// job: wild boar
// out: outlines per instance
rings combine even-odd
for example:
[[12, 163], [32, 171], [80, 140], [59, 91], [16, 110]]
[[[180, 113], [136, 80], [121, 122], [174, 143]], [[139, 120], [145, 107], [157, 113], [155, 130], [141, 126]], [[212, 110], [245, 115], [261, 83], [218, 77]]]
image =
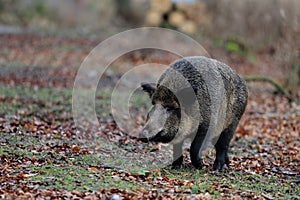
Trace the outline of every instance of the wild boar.
[[216, 152], [216, 157], [213, 166], [213, 170], [221, 170], [225, 164], [229, 166], [228, 150], [230, 142], [237, 127], [238, 123], [244, 112], [247, 104], [248, 93], [245, 82], [238, 74], [225, 64], [216, 60], [200, 56], [186, 57], [173, 62], [170, 66], [161, 76], [156, 85], [148, 83], [142, 83], [141, 86], [144, 91], [148, 93], [153, 104], [148, 114], [144, 127], [140, 136], [142, 141], [147, 142], [156, 142], [169, 143], [173, 144], [173, 160], [172, 167], [177, 168], [181, 166], [183, 161], [182, 148], [183, 143], [186, 138], [191, 138], [190, 157], [193, 166], [198, 169], [202, 168], [202, 155], [204, 150], [211, 145], [214, 145]]

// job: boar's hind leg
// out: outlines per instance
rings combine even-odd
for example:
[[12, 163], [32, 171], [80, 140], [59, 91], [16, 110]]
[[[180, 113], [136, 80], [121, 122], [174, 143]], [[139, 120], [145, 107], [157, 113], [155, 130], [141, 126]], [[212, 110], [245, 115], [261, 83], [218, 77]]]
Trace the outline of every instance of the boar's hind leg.
[[182, 164], [183, 160], [182, 149], [183, 141], [179, 143], [173, 145], [173, 162], [171, 167], [173, 168], [171, 169], [179, 169]]
[[216, 158], [213, 165], [213, 170], [221, 170], [225, 163], [229, 168], [229, 162], [228, 151], [230, 140], [231, 140], [238, 123], [238, 121], [234, 121], [233, 123], [229, 125], [229, 127], [223, 130], [216, 144], [215, 143], [216, 154]]

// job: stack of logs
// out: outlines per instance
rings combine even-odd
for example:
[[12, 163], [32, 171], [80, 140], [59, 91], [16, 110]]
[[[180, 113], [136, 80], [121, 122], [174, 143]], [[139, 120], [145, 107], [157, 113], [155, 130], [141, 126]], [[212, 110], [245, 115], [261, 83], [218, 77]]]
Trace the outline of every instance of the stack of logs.
[[187, 3], [177, 3], [170, 0], [151, 0], [151, 5], [146, 17], [146, 22], [148, 26], [157, 26], [176, 29], [183, 32], [190, 34], [194, 34], [198, 29], [202, 25], [209, 25], [210, 21], [210, 18], [208, 14], [206, 9], [205, 4], [200, 1], [195, 1]]

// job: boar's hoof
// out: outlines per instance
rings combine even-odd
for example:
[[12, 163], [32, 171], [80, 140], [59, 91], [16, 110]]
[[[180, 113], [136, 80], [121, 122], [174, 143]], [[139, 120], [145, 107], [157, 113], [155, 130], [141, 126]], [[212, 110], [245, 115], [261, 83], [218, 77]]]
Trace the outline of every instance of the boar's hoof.
[[173, 164], [170, 166], [172, 170], [177, 170], [181, 168], [181, 165], [173, 165]]
[[193, 166], [197, 169], [202, 169], [203, 164], [203, 160], [202, 159], [198, 159], [200, 160], [197, 160], [197, 162], [193, 161], [195, 162], [192, 162]]
[[171, 169], [180, 169], [181, 166], [183, 162], [183, 158], [182, 154], [179, 158], [174, 161], [173, 162], [171, 166]]
[[144, 143], [145, 143], [149, 142], [148, 138], [139, 138], [138, 140]]
[[225, 159], [216, 159], [214, 162], [213, 166], [213, 170], [217, 171], [221, 171], [223, 168], [223, 167], [225, 163], [228, 168], [229, 166], [229, 159], [226, 155]]
[[147, 143], [149, 142], [149, 138], [145, 135], [146, 134], [140, 133], [137, 140], [142, 142]]

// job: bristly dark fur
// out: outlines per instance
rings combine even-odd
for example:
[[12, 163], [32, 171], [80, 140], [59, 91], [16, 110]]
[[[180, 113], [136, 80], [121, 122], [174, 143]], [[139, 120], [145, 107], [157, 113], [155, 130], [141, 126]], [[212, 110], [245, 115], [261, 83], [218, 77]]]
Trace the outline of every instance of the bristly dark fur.
[[[202, 159], [201, 154], [207, 142], [211, 142], [215, 146], [216, 152], [216, 158], [213, 167], [216, 170], [221, 170], [224, 164], [229, 165], [228, 151], [229, 145], [240, 119], [244, 112], [247, 102], [248, 94], [245, 82], [238, 74], [225, 64], [215, 60], [200, 56], [198, 57], [188, 57], [178, 60], [171, 64], [170, 68], [166, 70], [160, 78], [156, 87], [143, 83], [142, 87], [149, 95], [154, 105], [153, 109], [151, 113], [155, 113], [155, 109], [165, 109], [169, 111], [161, 110], [162, 113], [169, 113], [162, 131], [154, 137], [156, 142], [171, 141], [174, 145], [174, 151], [173, 155], [174, 159], [172, 166], [177, 167], [181, 165], [182, 161], [182, 146], [184, 139], [189, 138], [193, 139], [191, 144], [190, 153], [192, 164], [197, 168], [202, 168]], [[190, 89], [187, 89], [181, 79], [175, 78], [177, 72], [191, 85]], [[156, 126], [147, 122], [143, 130], [149, 130], [154, 133], [156, 131], [151, 129]], [[195, 114], [194, 103], [199, 106], [198, 113]], [[200, 114], [200, 121], [192, 118]], [[178, 109], [182, 112], [178, 114]], [[173, 91], [174, 88], [179, 90]], [[209, 141], [205, 140], [209, 137]]]

